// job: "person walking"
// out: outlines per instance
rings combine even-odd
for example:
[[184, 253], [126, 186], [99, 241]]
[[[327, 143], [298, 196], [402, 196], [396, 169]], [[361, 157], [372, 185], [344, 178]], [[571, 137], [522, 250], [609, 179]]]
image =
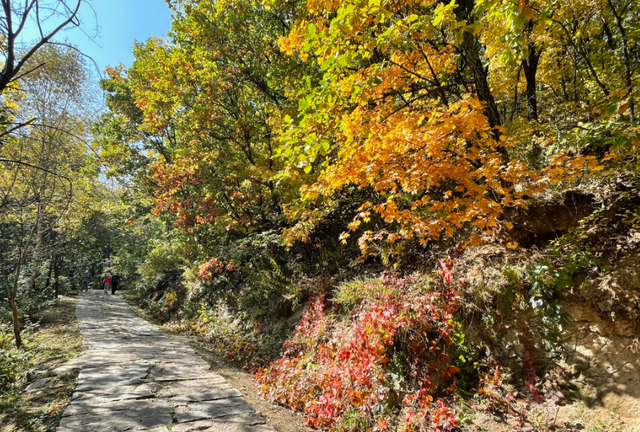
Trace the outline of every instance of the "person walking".
[[83, 291], [87, 292], [88, 290], [89, 284], [91, 277], [88, 269], [86, 269], [82, 277], [81, 282], [81, 292]]
[[105, 296], [106, 295], [108, 295], [109, 291], [111, 288], [112, 280], [111, 276], [107, 273], [105, 276], [105, 277], [102, 282], [103, 287]]
[[112, 290], [112, 295], [115, 295], [116, 291], [119, 287], [120, 281], [120, 277], [117, 272], [113, 274], [112, 281], [112, 286], [111, 284]]

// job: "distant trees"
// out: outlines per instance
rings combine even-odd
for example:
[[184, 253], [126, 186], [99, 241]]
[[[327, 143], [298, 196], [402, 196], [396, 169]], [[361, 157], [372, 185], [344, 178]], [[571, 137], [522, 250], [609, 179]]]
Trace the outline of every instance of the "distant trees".
[[[86, 170], [87, 155], [86, 138], [91, 117], [87, 103], [89, 75], [81, 54], [72, 47], [60, 48], [54, 38], [63, 30], [80, 24], [78, 16], [83, 0], [2, 0], [0, 15], [0, 131], [0, 271], [12, 312], [16, 344], [20, 348], [21, 342], [16, 298], [21, 287], [29, 297], [33, 291], [45, 250], [59, 239], [54, 230], [80, 196], [90, 187], [88, 180], [97, 173]], [[60, 260], [53, 254], [47, 284], [53, 269], [57, 290]]]

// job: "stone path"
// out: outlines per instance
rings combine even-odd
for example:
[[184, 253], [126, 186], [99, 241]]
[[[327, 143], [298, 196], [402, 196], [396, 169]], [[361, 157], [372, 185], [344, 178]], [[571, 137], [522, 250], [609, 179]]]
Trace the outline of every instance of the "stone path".
[[74, 369], [80, 370], [72, 401], [64, 413], [58, 432], [172, 431], [177, 432], [204, 431], [245, 432], [277, 432], [271, 427], [266, 425], [265, 421], [223, 377], [211, 369], [208, 364], [193, 351], [185, 338], [168, 336], [135, 315], [119, 295], [105, 297], [100, 290], [80, 294], [76, 312], [87, 350], [84, 355], [65, 364], [54, 372], [60, 373]]

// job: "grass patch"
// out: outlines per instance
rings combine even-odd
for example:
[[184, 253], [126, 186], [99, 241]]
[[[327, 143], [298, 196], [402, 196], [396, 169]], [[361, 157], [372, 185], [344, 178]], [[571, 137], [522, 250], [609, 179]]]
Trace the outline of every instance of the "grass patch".
[[[72, 297], [61, 297], [57, 303], [44, 309], [39, 325], [28, 330], [24, 336], [24, 352], [28, 354], [26, 360], [18, 365], [15, 382], [0, 390], [0, 431], [5, 432], [16, 431], [35, 432], [56, 431], [64, 410], [71, 400], [78, 373], [72, 372], [54, 376], [52, 370], [82, 353], [82, 339], [75, 313], [76, 299]], [[27, 373], [34, 370], [47, 371], [40, 378], [50, 378], [40, 389], [27, 393], [24, 390], [34, 381], [34, 373]]]

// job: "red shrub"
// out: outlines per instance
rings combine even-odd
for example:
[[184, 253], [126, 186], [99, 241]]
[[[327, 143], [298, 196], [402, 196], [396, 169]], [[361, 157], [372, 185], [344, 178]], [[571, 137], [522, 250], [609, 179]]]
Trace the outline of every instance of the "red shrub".
[[[282, 356], [256, 376], [262, 387], [263, 395], [273, 401], [305, 413], [307, 422], [311, 427], [334, 430], [343, 422], [355, 417], [381, 431], [388, 430], [388, 422], [382, 418], [396, 408], [411, 407], [401, 428], [407, 431], [425, 427], [434, 430], [452, 430], [456, 428], [454, 410], [436, 395], [450, 395], [456, 388], [456, 375], [460, 370], [449, 363], [446, 347], [452, 343], [451, 335], [455, 328], [453, 318], [459, 306], [458, 288], [451, 272], [453, 259], [442, 260], [439, 271], [439, 291], [406, 290], [406, 280], [386, 275], [381, 282], [392, 289], [361, 302], [343, 321], [336, 321], [337, 317], [326, 313], [324, 294], [310, 302], [305, 313], [292, 338], [284, 343]], [[402, 384], [394, 388], [389, 363], [403, 364]]]

